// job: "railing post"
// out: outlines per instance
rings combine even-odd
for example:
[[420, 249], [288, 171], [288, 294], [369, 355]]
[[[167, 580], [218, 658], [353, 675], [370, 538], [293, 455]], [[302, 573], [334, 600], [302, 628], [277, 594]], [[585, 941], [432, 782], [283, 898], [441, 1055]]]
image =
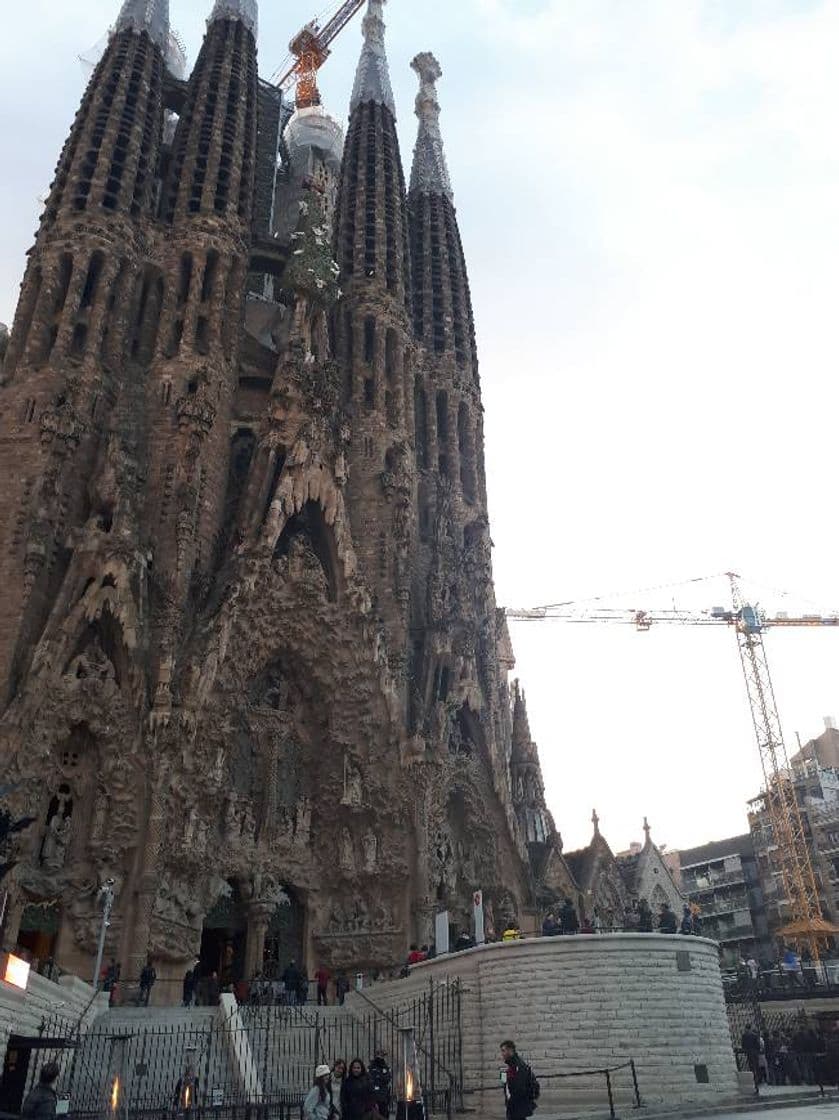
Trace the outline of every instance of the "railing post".
[[436, 1064], [436, 1057], [434, 1023], [434, 981], [432, 976], [429, 980], [429, 1002], [428, 1006], [429, 1018], [429, 1047], [431, 1056], [430, 1071], [430, 1093], [432, 1104], [432, 1110], [434, 1107], [436, 1084], [435, 1070]]
[[635, 1107], [640, 1109], [642, 1106], [638, 1083], [636, 1066], [634, 1060], [635, 1059], [630, 1059], [630, 1064], [633, 1082], [635, 1101]]
[[610, 1071], [606, 1069], [605, 1073], [609, 1102], [610, 1114], [611, 1120], [615, 1120], [615, 1110]]

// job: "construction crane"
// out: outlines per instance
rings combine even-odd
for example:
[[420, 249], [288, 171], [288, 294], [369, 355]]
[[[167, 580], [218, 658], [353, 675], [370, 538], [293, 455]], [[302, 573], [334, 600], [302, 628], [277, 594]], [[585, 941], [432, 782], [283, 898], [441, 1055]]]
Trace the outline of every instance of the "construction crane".
[[774, 627], [839, 627], [839, 614], [791, 616], [785, 613], [769, 617], [744, 600], [737, 575], [728, 573], [732, 597], [732, 608], [717, 607], [707, 610], [655, 609], [622, 609], [568, 602], [527, 609], [508, 609], [505, 613], [510, 620], [530, 622], [550, 619], [573, 623], [631, 625], [643, 633], [658, 624], [730, 626], [735, 631], [764, 778], [765, 802], [773, 834], [776, 869], [780, 874], [791, 912], [789, 921], [780, 932], [793, 941], [806, 943], [817, 962], [820, 954], [819, 942], [835, 930], [822, 916], [818, 887], [807, 843], [800, 807], [796, 796], [763, 639], [764, 630]]
[[331, 54], [330, 46], [364, 4], [366, 0], [345, 0], [322, 28], [316, 18], [304, 26], [292, 40], [289, 46], [290, 56], [272, 78], [273, 82], [287, 92], [296, 83], [296, 106], [298, 110], [321, 105], [321, 100], [317, 82], [318, 72]]

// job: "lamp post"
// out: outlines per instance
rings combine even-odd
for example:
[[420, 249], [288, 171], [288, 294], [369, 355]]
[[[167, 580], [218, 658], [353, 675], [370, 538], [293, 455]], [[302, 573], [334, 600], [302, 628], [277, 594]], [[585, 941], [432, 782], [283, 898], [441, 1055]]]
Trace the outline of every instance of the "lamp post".
[[109, 877], [100, 888], [97, 896], [102, 908], [102, 921], [99, 936], [96, 962], [93, 979], [94, 990], [99, 991], [101, 971], [107, 932], [110, 925], [110, 918], [115, 900], [114, 879]]
[[397, 1097], [396, 1120], [426, 1120], [426, 1114], [419, 1074], [419, 1066], [414, 1029], [410, 1027], [400, 1028], [398, 1063], [396, 1071], [396, 1093]]

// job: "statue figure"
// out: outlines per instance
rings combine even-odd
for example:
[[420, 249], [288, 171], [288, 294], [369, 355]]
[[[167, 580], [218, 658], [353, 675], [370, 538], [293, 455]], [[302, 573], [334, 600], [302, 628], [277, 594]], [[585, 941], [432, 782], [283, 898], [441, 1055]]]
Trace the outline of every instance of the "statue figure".
[[346, 827], [342, 829], [339, 855], [341, 868], [345, 870], [350, 871], [355, 869], [355, 856], [352, 839], [349, 831]]
[[59, 810], [50, 820], [42, 850], [42, 865], [50, 870], [60, 870], [65, 863], [71, 828], [71, 817], [64, 817]]
[[360, 807], [362, 803], [362, 778], [360, 770], [348, 759], [345, 762], [345, 776], [343, 804], [356, 807]]
[[254, 842], [256, 831], [256, 824], [252, 806], [250, 801], [246, 801], [242, 810], [240, 833], [243, 838], [250, 842]]
[[364, 870], [367, 872], [372, 872], [376, 870], [378, 859], [378, 840], [376, 834], [371, 830], [365, 834], [363, 841], [364, 863]]
[[237, 811], [237, 800], [234, 795], [230, 795], [227, 800], [225, 810], [225, 832], [228, 838], [238, 838], [241, 834], [241, 821]]
[[96, 800], [90, 836], [92, 842], [98, 842], [104, 837], [109, 805], [107, 793], [103, 790], [100, 790]]

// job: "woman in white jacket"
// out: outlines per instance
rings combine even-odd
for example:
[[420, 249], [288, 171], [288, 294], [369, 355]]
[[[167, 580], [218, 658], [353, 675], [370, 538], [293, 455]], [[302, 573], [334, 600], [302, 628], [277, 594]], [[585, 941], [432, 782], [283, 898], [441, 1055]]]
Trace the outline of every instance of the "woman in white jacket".
[[331, 1120], [336, 1114], [332, 1098], [331, 1071], [328, 1065], [318, 1065], [315, 1074], [315, 1081], [303, 1104], [303, 1114], [304, 1120]]

